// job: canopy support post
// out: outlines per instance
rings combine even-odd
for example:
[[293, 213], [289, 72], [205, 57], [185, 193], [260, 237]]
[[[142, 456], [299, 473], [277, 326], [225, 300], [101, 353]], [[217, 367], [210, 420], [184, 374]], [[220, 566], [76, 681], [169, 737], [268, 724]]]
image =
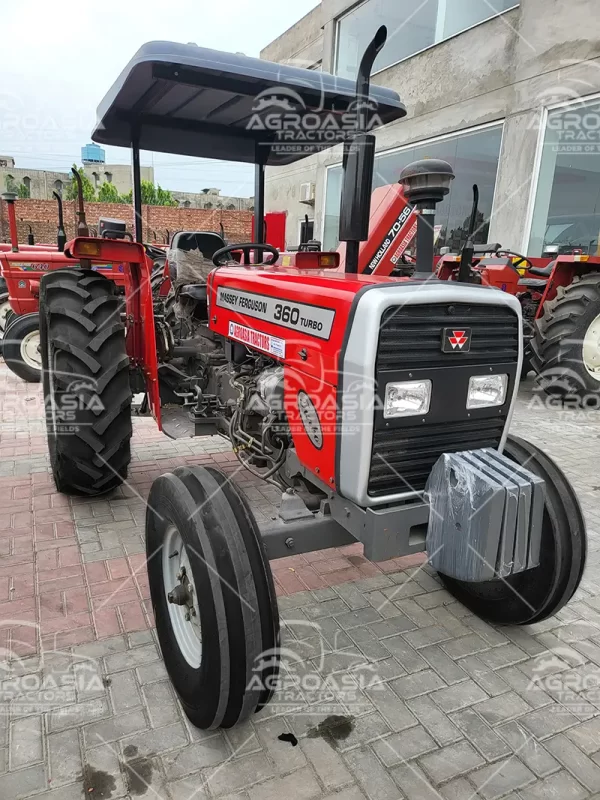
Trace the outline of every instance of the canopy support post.
[[139, 131], [134, 130], [132, 141], [132, 176], [133, 196], [135, 241], [141, 243], [143, 239], [142, 193], [141, 190], [141, 170], [140, 159], [139, 136]]
[[265, 167], [263, 161], [264, 150], [257, 141], [255, 148], [256, 153], [255, 172], [254, 220], [254, 228], [253, 237], [255, 243], [265, 243], [266, 240], [265, 233]]

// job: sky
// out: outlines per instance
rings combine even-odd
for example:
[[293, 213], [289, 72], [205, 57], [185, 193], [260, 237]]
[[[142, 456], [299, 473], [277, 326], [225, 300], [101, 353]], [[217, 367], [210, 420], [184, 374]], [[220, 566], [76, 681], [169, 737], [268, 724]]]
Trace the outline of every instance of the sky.
[[[2, 63], [0, 75], [0, 154], [15, 157], [17, 167], [68, 171], [73, 163], [81, 163], [80, 149], [88, 142], [96, 120], [96, 108], [116, 78], [140, 46], [148, 41], [163, 40], [186, 43], [253, 56], [318, 4], [318, 0], [174, 0], [103, 0], [95, 4], [85, 0], [19, 0], [2, 8]], [[142, 165], [155, 165], [155, 181], [170, 190], [198, 192], [205, 187], [218, 187], [225, 194], [246, 197], [253, 194], [253, 166], [158, 153], [142, 153]], [[130, 163], [129, 150], [107, 147], [106, 163]]]

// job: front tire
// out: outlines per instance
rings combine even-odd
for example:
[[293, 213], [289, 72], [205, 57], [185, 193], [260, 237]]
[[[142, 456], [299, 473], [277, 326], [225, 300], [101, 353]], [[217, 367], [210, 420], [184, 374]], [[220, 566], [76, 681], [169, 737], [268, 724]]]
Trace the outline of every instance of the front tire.
[[124, 326], [121, 320], [122, 301], [116, 296], [113, 282], [94, 271], [72, 268], [49, 273], [42, 278], [40, 292], [40, 326], [45, 405], [50, 459], [57, 490], [66, 494], [97, 495], [105, 493], [121, 485], [127, 476], [132, 432], [131, 409], [132, 394], [129, 382], [129, 359], [126, 352]]
[[509, 436], [504, 452], [509, 458], [543, 478], [546, 484], [546, 495], [543, 521], [540, 564], [534, 568], [503, 579], [476, 583], [457, 580], [448, 576], [440, 575], [449, 591], [472, 612], [493, 623], [520, 625], [538, 622], [557, 613], [572, 597], [582, 578], [586, 555], [586, 532], [584, 518], [575, 492], [565, 475], [543, 451], [521, 438]]
[[537, 375], [537, 382], [547, 394], [563, 401], [574, 398], [581, 404], [598, 407], [600, 402], [600, 273], [594, 272], [575, 278], [569, 286], [559, 288], [555, 299], [545, 304], [543, 316], [536, 321], [532, 345], [533, 354], [532, 365]]
[[27, 382], [32, 383], [39, 383], [41, 379], [42, 361], [40, 349], [39, 316], [36, 312], [21, 316], [14, 316], [7, 325], [2, 343], [2, 350], [5, 362], [12, 372]]
[[[146, 541], [149, 581], [158, 637], [165, 665], [187, 715], [193, 724], [204, 729], [233, 726], [264, 706], [271, 698], [278, 671], [279, 649], [279, 622], [273, 580], [255, 519], [246, 501], [225, 475], [214, 469], [182, 467], [157, 479], [152, 485], [147, 505]], [[186, 595], [185, 604], [172, 603], [175, 587]]]

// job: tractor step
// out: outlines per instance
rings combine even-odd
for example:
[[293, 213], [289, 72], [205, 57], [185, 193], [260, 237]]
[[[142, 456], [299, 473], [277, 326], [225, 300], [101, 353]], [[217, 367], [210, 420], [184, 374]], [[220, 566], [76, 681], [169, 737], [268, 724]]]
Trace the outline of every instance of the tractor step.
[[169, 438], [174, 439], [190, 438], [196, 436], [195, 424], [190, 414], [189, 408], [178, 406], [172, 407], [162, 407], [161, 414], [163, 431]]

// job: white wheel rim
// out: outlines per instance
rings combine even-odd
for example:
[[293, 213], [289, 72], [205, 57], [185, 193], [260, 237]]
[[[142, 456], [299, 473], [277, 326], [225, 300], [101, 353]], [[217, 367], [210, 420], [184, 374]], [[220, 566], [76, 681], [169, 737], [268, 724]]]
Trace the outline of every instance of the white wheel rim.
[[600, 381], [600, 315], [598, 315], [589, 326], [583, 341], [583, 362], [586, 369], [589, 374], [598, 381]]
[[22, 360], [25, 364], [33, 369], [40, 370], [42, 367], [42, 362], [40, 348], [40, 337], [39, 330], [35, 330], [26, 335], [22, 340], [20, 346], [20, 355]]
[[0, 339], [3, 338], [6, 327], [6, 320], [7, 316], [11, 310], [11, 306], [8, 300], [7, 301], [0, 303]]
[[[189, 665], [193, 668], [199, 668], [202, 658], [202, 635], [198, 602], [198, 598], [188, 555], [181, 536], [175, 526], [170, 526], [166, 532], [162, 551], [163, 567], [163, 579], [165, 595], [172, 629], [181, 653]], [[181, 583], [180, 576], [184, 569], [187, 587], [193, 598], [193, 607], [183, 606], [168, 602], [168, 597], [175, 587]]]

